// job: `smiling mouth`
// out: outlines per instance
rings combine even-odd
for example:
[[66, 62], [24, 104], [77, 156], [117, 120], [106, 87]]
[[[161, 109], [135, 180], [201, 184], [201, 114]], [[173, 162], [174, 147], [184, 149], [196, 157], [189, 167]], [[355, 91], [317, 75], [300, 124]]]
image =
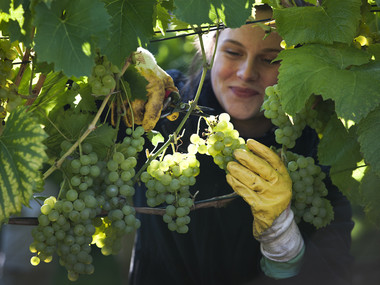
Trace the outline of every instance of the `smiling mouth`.
[[234, 94], [236, 96], [240, 98], [248, 98], [256, 96], [259, 96], [260, 94], [259, 92], [253, 89], [241, 87], [230, 87], [230, 89]]

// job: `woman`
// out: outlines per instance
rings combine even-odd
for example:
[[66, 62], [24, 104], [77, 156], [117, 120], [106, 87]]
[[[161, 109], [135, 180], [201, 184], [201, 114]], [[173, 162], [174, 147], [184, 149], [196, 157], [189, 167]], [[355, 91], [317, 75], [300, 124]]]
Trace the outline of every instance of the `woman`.
[[[266, 191], [281, 195], [279, 207], [267, 227], [261, 228], [259, 215], [251, 210], [255, 208], [251, 199], [243, 194], [250, 191], [239, 176], [242, 171], [251, 171], [238, 164], [229, 168], [229, 174], [215, 166], [210, 156], [199, 156], [201, 170], [192, 191], [199, 191], [195, 200], [202, 200], [231, 193], [235, 191], [243, 197], [234, 200], [221, 209], [209, 208], [192, 211], [190, 215], [189, 233], [181, 234], [169, 231], [161, 216], [147, 215], [139, 215], [142, 225], [137, 233], [130, 274], [130, 284], [142, 285], [147, 284], [224, 284], [228, 285], [247, 284], [328, 284], [349, 284], [351, 258], [349, 252], [351, 230], [352, 226], [350, 204], [328, 181], [329, 197], [335, 210], [335, 219], [330, 225], [317, 231], [309, 224], [301, 223], [296, 226], [289, 205], [289, 182], [285, 172], [279, 176], [280, 185]], [[259, 111], [263, 101], [265, 88], [276, 83], [280, 63], [273, 61], [281, 50], [281, 38], [275, 31], [267, 35], [260, 26], [245, 25], [237, 29], [227, 29], [220, 32], [214, 63], [207, 77], [198, 104], [214, 108], [217, 115], [225, 111], [230, 114], [232, 122], [243, 138], [252, 138], [267, 146], [276, 145], [272, 123]], [[174, 70], [170, 73], [185, 102], [194, 97], [199, 75], [189, 79]], [[306, 128], [293, 151], [306, 156], [315, 156], [318, 141], [316, 133]], [[191, 118], [185, 127], [187, 131], [179, 150], [186, 151], [188, 136], [197, 131], [197, 118]], [[158, 129], [167, 136], [176, 128], [173, 123], [163, 122]], [[144, 192], [137, 188], [135, 206], [146, 206]], [[256, 19], [266, 19], [271, 17], [271, 10], [263, 8], [257, 11]], [[269, 234], [279, 230], [286, 235], [285, 240], [280, 241]], [[259, 154], [266, 154], [269, 149], [260, 147]], [[260, 177], [260, 173], [250, 174], [246, 177]], [[212, 40], [207, 51], [212, 51], [214, 47]], [[265, 164], [265, 167], [274, 167], [272, 161]], [[250, 154], [243, 153], [243, 158], [250, 159]], [[275, 172], [283, 165], [269, 170]], [[255, 143], [251, 149], [257, 148]], [[276, 259], [279, 252], [280, 259]], [[252, 224], [254, 231], [252, 236]]]

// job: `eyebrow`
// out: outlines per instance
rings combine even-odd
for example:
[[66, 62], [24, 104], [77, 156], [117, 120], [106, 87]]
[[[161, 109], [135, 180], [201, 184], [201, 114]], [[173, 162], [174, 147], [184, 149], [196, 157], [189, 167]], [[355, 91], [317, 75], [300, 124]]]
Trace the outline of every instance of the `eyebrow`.
[[[223, 41], [222, 44], [226, 43], [230, 43], [243, 47], [245, 46], [238, 41], [230, 39], [227, 39]], [[278, 48], [264, 48], [263, 51], [266, 52], [277, 52], [277, 53], [282, 51], [282, 49]]]

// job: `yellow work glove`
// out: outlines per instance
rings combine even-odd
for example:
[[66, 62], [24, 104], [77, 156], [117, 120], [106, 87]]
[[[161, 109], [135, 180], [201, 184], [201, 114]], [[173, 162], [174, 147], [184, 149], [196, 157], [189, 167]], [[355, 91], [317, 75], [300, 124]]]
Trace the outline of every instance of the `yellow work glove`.
[[237, 162], [233, 161], [229, 162], [227, 166], [227, 180], [229, 184], [237, 194], [241, 196], [250, 206], [254, 218], [253, 225], [253, 234], [256, 239], [260, 239], [263, 232], [271, 227], [275, 219], [279, 217], [290, 204], [292, 193], [292, 181], [285, 166], [278, 155], [266, 146], [254, 140], [250, 139], [246, 142], [249, 150], [238, 149], [233, 152]]
[[135, 124], [142, 125], [145, 131], [148, 132], [152, 130], [155, 126], [160, 117], [163, 106], [163, 104], [166, 94], [170, 94], [172, 92], [178, 92], [178, 89], [174, 85], [173, 79], [158, 65], [153, 55], [148, 50], [141, 48], [139, 48], [134, 54], [136, 69], [148, 82], [146, 87], [147, 95], [147, 100], [136, 99], [131, 103], [132, 111], [128, 109], [126, 117], [126, 124], [130, 127], [133, 123]]

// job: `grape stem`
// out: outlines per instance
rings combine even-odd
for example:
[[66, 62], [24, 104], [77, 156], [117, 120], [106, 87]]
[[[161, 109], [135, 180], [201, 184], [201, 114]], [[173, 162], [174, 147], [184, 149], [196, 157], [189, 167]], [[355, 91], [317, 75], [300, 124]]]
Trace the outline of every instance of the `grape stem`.
[[[115, 88], [111, 89], [109, 93], [104, 99], [97, 113], [90, 124], [86, 130], [79, 138], [66, 152], [61, 158], [57, 161], [44, 173], [43, 178], [44, 180], [57, 169], [59, 169], [62, 164], [67, 157], [77, 148], [79, 144], [83, 142], [86, 137], [93, 131], [96, 129], [96, 124], [100, 118], [101, 115], [106, 106], [108, 101], [110, 98], [114, 93], [114, 89]], [[122, 72], [126, 71], [131, 62], [130, 58], [128, 58], [122, 70]], [[120, 76], [122, 76], [121, 72]]]
[[[211, 198], [206, 200], [196, 201], [194, 206], [190, 210], [192, 211], [204, 208], [209, 208], [213, 207], [216, 208], [220, 208], [226, 206], [230, 202], [239, 196], [235, 192], [228, 194]], [[18, 225], [38, 225], [38, 217], [13, 217], [9, 219], [7, 224]], [[166, 212], [165, 208], [138, 207], [134, 207], [137, 213], [146, 214], [160, 215], [164, 215]], [[107, 216], [108, 212], [103, 212], [98, 216]]]
[[[168, 139], [160, 149], [155, 153], [148, 157], [148, 159], [145, 163], [137, 173], [134, 178], [135, 183], [137, 182], [142, 172], [147, 168], [151, 161], [158, 157], [171, 143], [175, 143], [178, 135], [189, 117], [194, 109], [196, 108], [199, 97], [203, 86], [207, 71], [211, 66], [207, 64], [207, 60], [205, 56], [203, 56], [203, 66], [201, 78], [198, 87], [194, 100], [190, 103], [190, 107], [182, 120], [173, 134], [169, 135]], [[202, 54], [205, 55], [203, 39], [201, 34], [199, 34], [200, 43], [202, 50]]]

